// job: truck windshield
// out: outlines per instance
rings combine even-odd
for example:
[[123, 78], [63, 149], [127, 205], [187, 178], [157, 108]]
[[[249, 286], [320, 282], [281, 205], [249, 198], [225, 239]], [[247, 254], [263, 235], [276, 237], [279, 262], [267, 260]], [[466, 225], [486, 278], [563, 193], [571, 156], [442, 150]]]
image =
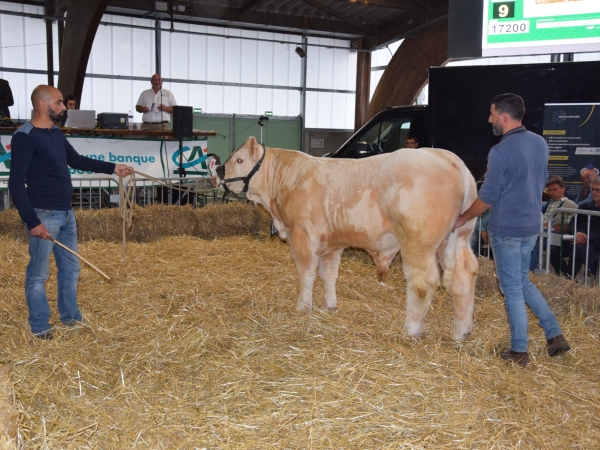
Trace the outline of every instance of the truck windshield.
[[404, 142], [406, 137], [410, 130], [411, 120], [409, 117], [387, 119], [375, 124], [355, 139], [358, 142], [366, 142], [371, 153], [374, 154], [391, 152], [404, 147]]

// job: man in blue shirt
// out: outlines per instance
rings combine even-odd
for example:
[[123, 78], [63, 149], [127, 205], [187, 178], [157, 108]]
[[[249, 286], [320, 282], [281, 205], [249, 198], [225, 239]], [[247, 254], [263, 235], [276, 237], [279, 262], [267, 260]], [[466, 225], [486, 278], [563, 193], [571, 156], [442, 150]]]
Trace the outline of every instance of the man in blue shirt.
[[491, 208], [488, 227], [501, 292], [504, 294], [511, 335], [511, 347], [501, 351], [501, 358], [525, 366], [529, 362], [527, 305], [536, 316], [546, 336], [548, 356], [555, 356], [571, 349], [542, 293], [529, 281], [529, 264], [531, 255], [541, 224], [539, 203], [547, 178], [548, 146], [542, 137], [526, 130], [521, 123], [525, 111], [523, 99], [515, 94], [502, 94], [492, 100], [489, 120], [495, 135], [502, 136], [500, 143], [492, 148], [488, 156], [488, 169], [484, 183], [474, 204], [458, 218], [455, 229]]
[[22, 126], [14, 133], [11, 143], [11, 165], [9, 181], [9, 191], [28, 232], [30, 261], [26, 270], [25, 295], [29, 312], [29, 322], [32, 332], [41, 339], [53, 339], [49, 322], [50, 314], [45, 288], [50, 268], [50, 254], [54, 253], [58, 274], [58, 308], [61, 321], [67, 325], [74, 325], [82, 320], [76, 297], [80, 266], [78, 258], [47, 239], [51, 236], [77, 253], [77, 233], [74, 212], [71, 206], [73, 190], [68, 167], [88, 171], [127, 176], [134, 172], [133, 167], [96, 160], [79, 155], [54, 123], [61, 120], [65, 109], [61, 92], [50, 86], [40, 85], [34, 89], [31, 98], [34, 110], [34, 118]]

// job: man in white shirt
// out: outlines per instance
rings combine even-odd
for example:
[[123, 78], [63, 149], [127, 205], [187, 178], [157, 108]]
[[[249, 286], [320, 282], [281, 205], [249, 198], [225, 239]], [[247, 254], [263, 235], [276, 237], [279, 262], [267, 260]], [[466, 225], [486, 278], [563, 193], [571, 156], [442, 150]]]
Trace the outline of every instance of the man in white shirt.
[[173, 112], [173, 106], [177, 105], [176, 101], [172, 93], [166, 89], [162, 89], [163, 78], [158, 74], [154, 74], [151, 79], [152, 88], [142, 92], [136, 105], [136, 112], [143, 113], [142, 122], [143, 120], [142, 129], [156, 129], [160, 130], [169, 129], [170, 114]]

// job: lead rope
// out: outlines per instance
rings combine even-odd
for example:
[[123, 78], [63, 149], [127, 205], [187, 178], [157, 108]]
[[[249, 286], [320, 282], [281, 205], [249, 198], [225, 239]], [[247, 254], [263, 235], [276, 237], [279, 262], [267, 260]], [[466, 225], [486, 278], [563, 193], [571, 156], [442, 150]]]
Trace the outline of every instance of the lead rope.
[[153, 181], [170, 189], [177, 190], [183, 192], [196, 192], [192, 189], [186, 189], [180, 188], [143, 173], [134, 170], [127, 184], [126, 185], [121, 174], [119, 177], [119, 209], [122, 220], [122, 257], [125, 262], [126, 260], [125, 252], [126, 248], [126, 231], [132, 229], [133, 211], [133, 206], [135, 202], [136, 184], [136, 173], [145, 178]]
[[125, 186], [122, 174], [119, 177], [119, 209], [122, 220], [122, 255], [123, 261], [126, 261], [126, 230], [132, 228], [133, 210], [133, 197], [135, 194], [135, 173], [131, 173], [129, 182]]

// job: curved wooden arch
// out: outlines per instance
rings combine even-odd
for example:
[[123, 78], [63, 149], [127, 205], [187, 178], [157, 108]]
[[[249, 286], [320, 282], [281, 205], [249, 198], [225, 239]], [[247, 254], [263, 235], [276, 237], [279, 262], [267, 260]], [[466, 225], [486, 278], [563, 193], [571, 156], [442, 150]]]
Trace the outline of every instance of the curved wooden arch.
[[414, 37], [407, 37], [392, 58], [385, 71], [373, 95], [366, 114], [365, 122], [387, 106], [412, 105], [427, 82], [428, 78], [428, 69], [433, 66], [441, 66], [447, 62], [448, 40], [448, 23], [444, 22], [433, 25], [422, 34]]
[[110, 0], [87, 0], [83, 1], [72, 1], [67, 4], [67, 17], [61, 46], [58, 88], [64, 96], [71, 94], [80, 99], [83, 87], [89, 57], [98, 26]]

